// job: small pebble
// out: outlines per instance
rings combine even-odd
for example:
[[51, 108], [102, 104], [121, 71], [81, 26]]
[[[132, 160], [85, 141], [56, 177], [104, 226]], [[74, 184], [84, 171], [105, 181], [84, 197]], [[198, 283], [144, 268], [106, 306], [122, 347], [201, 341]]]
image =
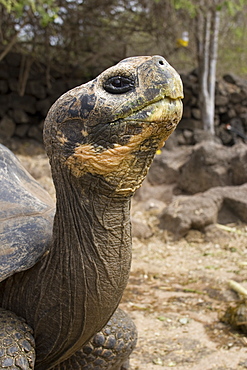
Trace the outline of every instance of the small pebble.
[[162, 367], [163, 363], [163, 360], [162, 362], [161, 358], [157, 358], [153, 360], [153, 363], [156, 365], [161, 365]]
[[189, 320], [190, 319], [185, 317], [180, 319], [179, 318], [179, 322], [184, 325], [188, 324]]
[[171, 360], [168, 364], [169, 367], [175, 367], [176, 365], [176, 363], [172, 361]]

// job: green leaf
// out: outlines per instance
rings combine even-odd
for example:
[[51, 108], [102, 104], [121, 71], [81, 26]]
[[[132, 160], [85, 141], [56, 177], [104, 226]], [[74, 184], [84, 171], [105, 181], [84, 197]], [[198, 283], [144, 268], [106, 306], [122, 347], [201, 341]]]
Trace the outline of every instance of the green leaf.
[[195, 17], [196, 13], [198, 9], [198, 5], [194, 4], [195, 3], [191, 0], [172, 0], [173, 6], [175, 10], [181, 10], [179, 9], [185, 10], [188, 12], [191, 17]]
[[55, 4], [55, 0], [36, 0], [38, 1], [32, 0], [0, 0], [0, 4], [4, 6], [8, 13], [13, 13], [14, 17], [18, 19], [24, 16], [24, 13], [30, 11], [36, 17], [40, 19], [40, 25], [45, 28], [49, 23], [53, 22], [56, 17], [59, 9]]

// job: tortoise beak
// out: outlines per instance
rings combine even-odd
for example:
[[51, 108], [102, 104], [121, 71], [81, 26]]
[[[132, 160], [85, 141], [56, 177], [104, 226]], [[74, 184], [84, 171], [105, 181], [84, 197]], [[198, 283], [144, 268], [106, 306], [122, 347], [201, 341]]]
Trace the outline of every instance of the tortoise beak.
[[174, 130], [181, 119], [183, 110], [183, 107], [181, 99], [164, 98], [160, 100], [149, 105], [135, 113], [126, 118], [125, 117], [125, 121], [138, 122], [157, 124], [162, 131], [169, 132]]

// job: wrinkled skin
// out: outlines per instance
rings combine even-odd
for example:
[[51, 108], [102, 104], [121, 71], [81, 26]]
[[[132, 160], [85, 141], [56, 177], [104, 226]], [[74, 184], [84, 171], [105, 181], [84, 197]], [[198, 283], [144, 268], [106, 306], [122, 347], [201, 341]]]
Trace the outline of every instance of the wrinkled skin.
[[74, 89], [61, 96], [50, 110], [45, 123], [44, 139], [52, 170], [57, 199], [52, 241], [48, 253], [32, 268], [7, 279], [2, 287], [2, 306], [25, 318], [34, 331], [36, 346], [36, 370], [47, 370], [66, 360], [82, 347], [93, 335], [102, 329], [117, 308], [128, 279], [131, 257], [131, 233], [129, 213], [131, 197], [143, 181], [157, 149], [161, 147], [179, 122], [182, 112], [182, 85], [179, 76], [161, 56], [129, 58], [103, 72], [96, 79]]

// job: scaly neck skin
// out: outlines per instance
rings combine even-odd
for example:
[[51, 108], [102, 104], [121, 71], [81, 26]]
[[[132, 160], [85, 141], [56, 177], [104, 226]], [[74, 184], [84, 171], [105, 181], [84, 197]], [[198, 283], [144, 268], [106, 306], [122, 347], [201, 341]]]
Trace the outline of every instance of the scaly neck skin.
[[[39, 263], [26, 273], [18, 274], [7, 283], [4, 306], [23, 316], [34, 329], [37, 348], [37, 364], [35, 369], [41, 370], [46, 369], [67, 358], [83, 345], [94, 334], [104, 326], [116, 308], [120, 300], [128, 279], [131, 257], [131, 237], [129, 213], [130, 205], [130, 197], [116, 198], [100, 194], [98, 184], [95, 182], [85, 190], [81, 189], [77, 181], [63, 181], [60, 177], [57, 198], [57, 209], [54, 224], [54, 233], [53, 244], [49, 254]], [[17, 291], [21, 285], [21, 294]]]

